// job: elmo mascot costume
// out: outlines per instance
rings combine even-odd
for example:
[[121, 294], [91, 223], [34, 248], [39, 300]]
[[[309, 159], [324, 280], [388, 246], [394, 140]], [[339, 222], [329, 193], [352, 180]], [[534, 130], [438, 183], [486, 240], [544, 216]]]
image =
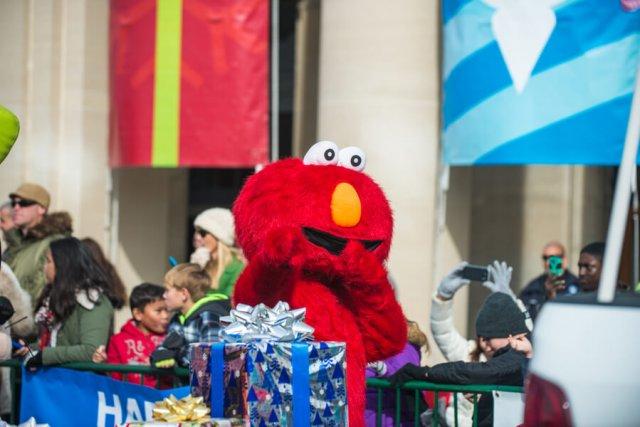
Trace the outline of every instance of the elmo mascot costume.
[[279, 300], [287, 301], [293, 309], [306, 307], [306, 322], [314, 327], [316, 340], [347, 342], [347, 386], [350, 427], [364, 426], [365, 386], [365, 363], [384, 359], [400, 352], [406, 343], [407, 333], [405, 318], [390, 285], [384, 263], [389, 254], [393, 225], [391, 208], [381, 188], [364, 172], [365, 155], [358, 147], [350, 147], [340, 150], [333, 142], [323, 141], [312, 146], [304, 159], [286, 159], [273, 163], [248, 179], [233, 206], [238, 240], [249, 262], [235, 287], [234, 302], [255, 305], [262, 302], [272, 307]]

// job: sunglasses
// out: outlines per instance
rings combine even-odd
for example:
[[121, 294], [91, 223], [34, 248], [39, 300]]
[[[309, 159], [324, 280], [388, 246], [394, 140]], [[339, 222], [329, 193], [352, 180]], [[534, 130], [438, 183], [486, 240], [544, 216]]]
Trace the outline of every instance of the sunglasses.
[[555, 257], [562, 258], [565, 256], [563, 255], [554, 254], [552, 255], [542, 255], [543, 262], [544, 261], [548, 261], [551, 257]]
[[14, 208], [17, 206], [24, 207], [28, 207], [37, 204], [37, 202], [31, 200], [23, 199], [17, 200], [13, 199], [12, 201], [11, 199], [11, 207]]
[[203, 238], [205, 238], [210, 233], [202, 229], [196, 229], [195, 232], [201, 236]]

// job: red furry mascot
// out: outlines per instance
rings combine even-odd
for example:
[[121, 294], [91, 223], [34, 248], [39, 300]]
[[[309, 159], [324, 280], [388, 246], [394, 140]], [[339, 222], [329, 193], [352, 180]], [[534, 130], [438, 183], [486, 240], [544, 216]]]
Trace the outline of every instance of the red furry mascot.
[[359, 148], [351, 147], [340, 150], [333, 142], [323, 141], [312, 146], [304, 159], [284, 159], [268, 166], [248, 179], [233, 206], [238, 240], [249, 262], [235, 287], [234, 302], [255, 305], [261, 302], [271, 306], [280, 300], [286, 301], [294, 308], [306, 307], [306, 321], [314, 327], [316, 340], [344, 341], [347, 345], [347, 383], [350, 427], [364, 426], [365, 386], [365, 368], [367, 362], [381, 360], [400, 352], [406, 342], [407, 332], [405, 319], [388, 280], [384, 263], [388, 256], [392, 236], [393, 220], [390, 206], [380, 187], [364, 173], [365, 155]]

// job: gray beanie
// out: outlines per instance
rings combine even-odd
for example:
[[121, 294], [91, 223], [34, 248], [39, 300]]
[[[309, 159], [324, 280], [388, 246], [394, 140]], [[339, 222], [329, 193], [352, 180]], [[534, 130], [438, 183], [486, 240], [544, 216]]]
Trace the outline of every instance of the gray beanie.
[[204, 211], [197, 216], [194, 221], [194, 226], [203, 230], [211, 234], [226, 245], [231, 247], [235, 245], [235, 231], [233, 215], [229, 209], [221, 208], [212, 208]]
[[476, 318], [476, 332], [477, 336], [489, 339], [492, 338], [505, 338], [511, 335], [516, 335], [530, 332], [525, 323], [525, 317], [511, 297], [506, 294], [500, 292], [496, 292], [489, 295], [483, 304]]

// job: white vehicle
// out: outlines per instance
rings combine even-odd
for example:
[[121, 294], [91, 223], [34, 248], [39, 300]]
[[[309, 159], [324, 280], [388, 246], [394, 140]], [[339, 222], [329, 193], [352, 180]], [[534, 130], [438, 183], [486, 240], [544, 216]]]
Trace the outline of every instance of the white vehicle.
[[545, 304], [537, 320], [533, 333], [534, 356], [531, 362], [526, 394], [524, 426], [640, 426], [640, 293], [615, 294], [620, 257], [631, 192], [636, 192], [636, 163], [640, 133], [640, 67], [637, 76], [622, 161], [618, 173], [616, 188], [604, 255], [602, 272], [597, 293], [564, 297]]
[[534, 357], [531, 362], [527, 389], [525, 411], [525, 426], [640, 426], [640, 294], [628, 293], [618, 293], [612, 303], [599, 304], [595, 293], [564, 297], [545, 304], [537, 320], [534, 331]]

